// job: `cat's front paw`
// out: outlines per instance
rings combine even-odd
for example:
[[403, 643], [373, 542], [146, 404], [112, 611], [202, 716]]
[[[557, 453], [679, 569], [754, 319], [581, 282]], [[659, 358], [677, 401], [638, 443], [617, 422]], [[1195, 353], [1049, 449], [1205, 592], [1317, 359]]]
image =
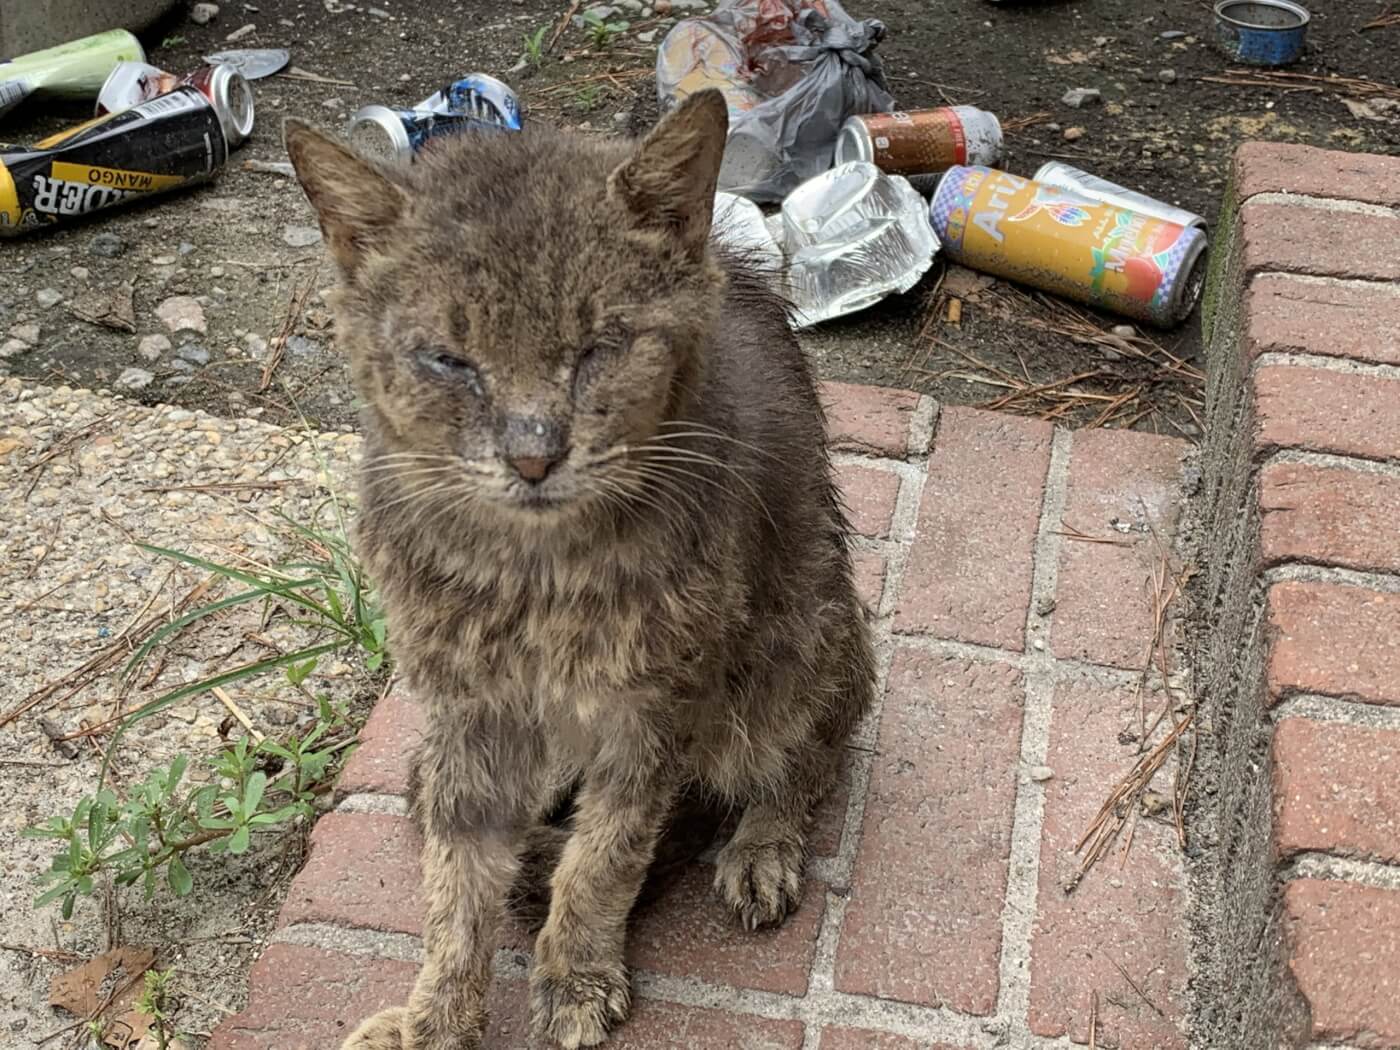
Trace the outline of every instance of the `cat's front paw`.
[[610, 1028], [626, 1019], [630, 1006], [630, 986], [625, 969], [620, 963], [613, 966], [602, 966], [574, 969], [555, 977], [536, 970], [531, 978], [532, 1012], [534, 1026], [567, 1050], [598, 1045], [605, 1039]]
[[398, 1007], [382, 1011], [361, 1024], [342, 1044], [341, 1050], [417, 1050], [409, 1034], [408, 1011], [404, 1008]]
[[800, 903], [804, 851], [799, 843], [785, 841], [751, 842], [732, 841], [721, 850], [716, 862], [715, 892], [730, 908], [745, 928], [751, 931], [781, 923]]

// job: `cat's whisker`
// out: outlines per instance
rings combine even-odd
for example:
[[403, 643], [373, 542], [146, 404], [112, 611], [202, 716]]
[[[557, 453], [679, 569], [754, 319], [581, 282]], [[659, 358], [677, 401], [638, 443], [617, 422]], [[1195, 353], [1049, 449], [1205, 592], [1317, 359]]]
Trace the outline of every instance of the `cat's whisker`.
[[683, 419], [664, 421], [658, 425], [663, 428], [688, 427], [692, 429], [686, 431], [668, 430], [664, 433], [657, 434], [656, 438], [667, 439], [691, 436], [705, 436], [728, 442], [772, 459], [778, 458], [774, 453], [761, 447], [734, 437], [719, 429], [697, 421]]
[[[765, 502], [757, 489], [748, 478], [731, 465], [706, 454], [687, 449], [673, 449], [651, 450], [647, 457], [648, 461], [673, 464], [679, 462], [713, 466], [726, 472], [740, 482], [748, 491], [775, 529], [778, 527]], [[704, 478], [714, 484], [715, 479]], [[704, 475], [693, 475], [700, 478]]]

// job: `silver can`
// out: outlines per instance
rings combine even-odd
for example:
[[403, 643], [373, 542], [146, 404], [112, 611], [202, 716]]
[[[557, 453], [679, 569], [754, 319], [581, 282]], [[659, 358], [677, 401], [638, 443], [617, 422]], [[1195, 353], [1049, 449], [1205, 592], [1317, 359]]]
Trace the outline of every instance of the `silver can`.
[[1187, 228], [1194, 227], [1205, 229], [1207, 223], [1200, 215], [1172, 205], [1060, 162], [1050, 162], [1041, 166], [1032, 177], [1035, 182], [1077, 192], [1086, 197], [1140, 214], [1147, 215]]
[[255, 108], [252, 88], [244, 76], [231, 65], [207, 65], [187, 75], [179, 76], [143, 62], [120, 62], [107, 78], [99, 92], [95, 109], [97, 116], [120, 111], [183, 86], [195, 87], [208, 99], [218, 115], [220, 125], [230, 148], [238, 146], [251, 135], [255, 121]]

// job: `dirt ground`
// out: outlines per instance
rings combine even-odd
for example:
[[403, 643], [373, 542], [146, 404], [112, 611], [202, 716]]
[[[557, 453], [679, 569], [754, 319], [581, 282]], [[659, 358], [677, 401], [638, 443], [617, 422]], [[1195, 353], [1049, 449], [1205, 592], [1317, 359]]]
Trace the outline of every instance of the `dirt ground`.
[[[41, 335], [28, 347], [12, 342], [0, 369], [50, 383], [109, 388], [129, 366], [149, 370], [155, 379], [137, 395], [230, 414], [342, 426], [353, 422], [353, 402], [316, 291], [329, 283], [318, 244], [294, 248], [284, 239], [315, 223], [296, 186], [283, 176], [244, 170], [245, 161], [284, 161], [279, 121], [290, 113], [333, 128], [364, 103], [410, 104], [464, 70], [493, 71], [516, 85], [534, 119], [576, 126], [590, 133], [644, 130], [654, 113], [653, 44], [637, 38], [667, 27], [657, 19], [641, 21], [600, 49], [571, 26], [544, 63], [515, 71], [525, 35], [560, 22], [562, 0], [478, 0], [468, 16], [444, 0], [366, 4], [265, 0], [227, 5], [214, 22], [198, 27], [178, 13], [147, 36], [152, 61], [183, 71], [245, 24], [257, 27], [235, 46], [287, 46], [296, 69], [343, 84], [280, 76], [258, 81], [258, 129], [215, 184], [122, 212], [108, 212], [77, 227], [1, 245], [0, 332], [38, 322]], [[1026, 175], [1051, 157], [1065, 160], [1215, 219], [1229, 156], [1247, 137], [1294, 141], [1349, 150], [1400, 152], [1400, 112], [1354, 113], [1338, 90], [1293, 82], [1270, 87], [1215, 83], [1229, 64], [1211, 44], [1211, 6], [1203, 0], [1081, 0], [1017, 4], [970, 0], [865, 0], [847, 5], [858, 16], [880, 18], [889, 32], [879, 51], [901, 107], [970, 103], [992, 110], [1008, 125], [1006, 168]], [[1111, 422], [1195, 434], [1199, 324], [1195, 316], [1171, 332], [1146, 332], [1124, 352], [1098, 333], [1121, 322], [1048, 299], [1037, 305], [1002, 282], [986, 290], [955, 269], [946, 288], [939, 263], [913, 292], [804, 334], [804, 342], [824, 377], [920, 388], [948, 402], [985, 403], [1083, 424]], [[1400, 26], [1362, 28], [1390, 8], [1390, 0], [1315, 2], [1307, 57], [1290, 72], [1393, 81]], [[208, 329], [182, 357], [179, 345], [143, 360], [140, 337], [164, 330], [153, 309], [172, 295], [194, 295], [203, 303]], [[7, 139], [31, 141], [85, 114], [32, 102], [3, 128]], [[113, 331], [73, 315], [128, 285], [134, 292], [136, 333]], [[1073, 87], [1099, 88], [1103, 103], [1074, 110], [1060, 100]], [[948, 296], [963, 299], [960, 325], [944, 321]], [[1073, 126], [1084, 130], [1073, 143], [1062, 137]]]
[[[109, 389], [131, 368], [150, 373], [150, 383], [126, 396], [232, 416], [347, 430], [354, 425], [354, 402], [318, 291], [331, 283], [319, 243], [305, 243], [314, 219], [297, 186], [285, 176], [247, 169], [246, 161], [285, 162], [278, 129], [287, 114], [337, 129], [362, 103], [410, 104], [466, 70], [490, 71], [517, 86], [533, 118], [601, 134], [644, 131], [656, 111], [652, 70], [656, 45], [637, 38], [666, 26], [643, 20], [599, 50], [571, 27], [545, 62], [517, 69], [525, 36], [560, 23], [566, 0], [376, 1], [353, 5], [334, 0], [237, 0], [207, 26], [193, 25], [181, 10], [145, 37], [152, 62], [181, 72], [222, 47], [288, 47], [297, 73], [258, 81], [259, 127], [213, 185], [98, 216], [71, 228], [0, 244], [0, 371], [32, 384]], [[1245, 138], [1264, 138], [1352, 150], [1400, 153], [1400, 113], [1363, 107], [1365, 87], [1315, 89], [1306, 81], [1244, 86], [1216, 82], [1229, 65], [1210, 43], [1211, 4], [1198, 0], [1071, 0], [1017, 5], [976, 0], [848, 0], [852, 14], [882, 19], [890, 30], [880, 50], [897, 99], [904, 108], [969, 103], [995, 111], [1007, 126], [1007, 169], [1027, 175], [1046, 159], [1061, 158], [1215, 219], [1230, 155]], [[1083, 425], [1108, 423], [1198, 435], [1200, 338], [1196, 316], [1174, 331], [1105, 336], [1120, 321], [937, 264], [915, 291], [802, 335], [823, 377], [920, 388], [947, 402], [990, 404]], [[191, 1005], [190, 1028], [207, 1031], [222, 1009], [241, 1005], [240, 979], [278, 902], [279, 879], [295, 860], [295, 843], [229, 868], [206, 860], [199, 896], [187, 903], [128, 906], [126, 928], [181, 951], [177, 960], [210, 1002]], [[0, 831], [8, 868], [0, 899], [8, 916], [4, 942], [85, 952], [101, 949], [109, 933], [90, 920], [75, 929], [26, 910], [27, 881], [45, 852], [17, 840], [18, 828], [92, 788], [96, 758], [59, 759], [32, 727], [0, 730], [0, 753], [24, 758], [4, 771], [8, 796], [26, 799]], [[1400, 25], [1365, 30], [1394, 0], [1315, 1], [1308, 56], [1290, 72], [1394, 82]], [[0, 1044], [30, 1045], [60, 1026], [44, 1005], [43, 988], [62, 960], [7, 951], [0, 978], [23, 985], [0, 1013]], [[0, 708], [81, 661], [92, 645], [82, 608], [64, 610], [45, 662], [24, 667]], [[31, 103], [0, 127], [0, 139], [29, 142], [86, 117], [84, 108]], [[175, 295], [196, 297], [207, 330], [170, 334], [154, 311]], [[135, 332], [115, 330], [79, 317], [130, 288]], [[36, 596], [25, 562], [15, 562], [17, 582], [1, 599], [18, 607]], [[1099, 88], [1103, 103], [1072, 110], [1060, 97], [1071, 87]], [[159, 757], [146, 740], [134, 740], [125, 758], [135, 769]], [[17, 505], [9, 522], [20, 534], [33, 526], [29, 512]], [[14, 422], [11, 405], [0, 404], [0, 434]], [[224, 37], [246, 24], [256, 29], [233, 46]], [[947, 303], [961, 300], [961, 323], [946, 321]], [[109, 612], [117, 626], [138, 609], [121, 607]], [[65, 553], [80, 569], [85, 556], [80, 545]]]

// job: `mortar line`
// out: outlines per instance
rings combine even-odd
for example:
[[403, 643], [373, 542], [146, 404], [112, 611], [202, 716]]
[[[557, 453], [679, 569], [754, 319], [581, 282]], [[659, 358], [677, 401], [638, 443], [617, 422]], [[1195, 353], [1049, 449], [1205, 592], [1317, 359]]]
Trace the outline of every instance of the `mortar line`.
[[1356, 884], [1379, 889], [1400, 890], [1400, 865], [1376, 861], [1354, 859], [1318, 851], [1307, 851], [1292, 858], [1280, 867], [1279, 878], [1285, 884], [1300, 879], [1309, 879]]
[[1400, 593], [1400, 575], [1361, 571], [1331, 566], [1323, 566], [1298, 562], [1267, 568], [1259, 575], [1266, 586], [1282, 582], [1308, 582], [1344, 585], [1388, 593]]
[[1400, 379], [1400, 365], [1389, 364], [1358, 360], [1350, 357], [1325, 355], [1316, 353], [1287, 351], [1265, 351], [1256, 355], [1251, 365], [1251, 379], [1262, 367], [1279, 366], [1315, 369], [1338, 373], [1388, 379]]
[[[996, 1016], [1006, 1024], [1006, 1034], [1019, 1041], [1029, 1037], [1030, 960], [1034, 920], [1038, 903], [1039, 865], [1044, 813], [1044, 787], [1027, 776], [1028, 768], [1045, 764], [1049, 743], [1052, 699], [1057, 679], [1056, 663], [1046, 637], [1053, 631], [1053, 619], [1037, 611], [1054, 598], [1058, 580], [1058, 565], [1063, 539], [1059, 532], [1067, 501], [1069, 462], [1073, 439], [1070, 430], [1057, 429], [1054, 433], [1034, 551], [1032, 585], [1025, 623], [1027, 650], [1023, 708], [1005, 901], [1001, 918], [1002, 934]], [[1035, 649], [1031, 640], [1042, 640], [1043, 648]]]
[[1291, 281], [1322, 286], [1345, 288], [1357, 291], [1379, 292], [1400, 297], [1400, 284], [1387, 279], [1343, 278], [1306, 274], [1301, 274], [1276, 270], [1261, 270], [1252, 275], [1253, 280], [1264, 277], [1284, 278]]
[[1350, 454], [1332, 453], [1290, 448], [1279, 448], [1263, 457], [1258, 466], [1260, 470], [1273, 464], [1299, 464], [1323, 469], [1342, 470], [1400, 479], [1400, 463], [1389, 457], [1368, 458]]
[[1311, 209], [1354, 214], [1393, 219], [1400, 219], [1400, 214], [1395, 209], [1380, 205], [1342, 199], [1329, 198], [1308, 194], [1270, 191], [1256, 193], [1240, 201], [1238, 207], [1241, 208], [1248, 203], [1293, 205], [1300, 204]]
[[1290, 718], [1299, 718], [1364, 728], [1400, 731], [1400, 709], [1392, 706], [1366, 703], [1341, 697], [1328, 696], [1324, 694], [1305, 693], [1290, 696], [1282, 700], [1267, 715], [1275, 728], [1283, 721]]
[[1019, 653], [995, 647], [916, 633], [892, 633], [892, 640], [897, 648], [908, 648], [946, 657], [953, 657], [973, 663], [998, 663], [1008, 665], [1024, 672], [1039, 668], [1048, 669], [1057, 681], [1088, 680], [1111, 687], [1130, 687], [1139, 677], [1142, 671], [1085, 662], [1071, 658], [1057, 657], [1047, 649]]

